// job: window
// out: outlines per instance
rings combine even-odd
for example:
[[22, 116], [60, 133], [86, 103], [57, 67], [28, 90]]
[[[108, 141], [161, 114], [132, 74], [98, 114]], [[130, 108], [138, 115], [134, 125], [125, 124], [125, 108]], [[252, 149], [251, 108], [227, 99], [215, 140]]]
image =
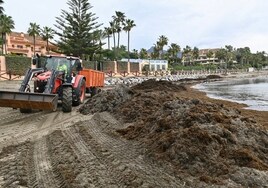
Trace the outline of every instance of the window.
[[151, 71], [155, 71], [155, 65], [151, 65]]

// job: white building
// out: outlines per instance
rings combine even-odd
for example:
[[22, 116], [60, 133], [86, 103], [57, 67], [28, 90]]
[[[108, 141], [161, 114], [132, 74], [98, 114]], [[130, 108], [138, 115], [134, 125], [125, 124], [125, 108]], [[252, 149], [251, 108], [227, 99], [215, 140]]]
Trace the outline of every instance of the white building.
[[[144, 66], [148, 66], [150, 72], [151, 71], [158, 71], [162, 70], [167, 71], [168, 69], [168, 61], [166, 60], [160, 60], [144, 59], [129, 59], [129, 62], [132, 63], [139, 63], [140, 65], [140, 70], [141, 68], [140, 72], [142, 70]], [[128, 62], [128, 59], [123, 59], [120, 61], [124, 61]]]

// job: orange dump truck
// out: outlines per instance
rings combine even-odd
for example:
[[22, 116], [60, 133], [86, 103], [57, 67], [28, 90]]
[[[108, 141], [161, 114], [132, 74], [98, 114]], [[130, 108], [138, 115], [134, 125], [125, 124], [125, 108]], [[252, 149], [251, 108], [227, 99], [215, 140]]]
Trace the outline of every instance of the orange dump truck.
[[[69, 112], [72, 110], [72, 106], [77, 106], [85, 102], [85, 92], [91, 93], [91, 96], [95, 95], [104, 85], [104, 81], [105, 77], [103, 72], [90, 69], [83, 69], [80, 59], [75, 57], [53, 56], [48, 56], [43, 67], [39, 67], [39, 59], [33, 59], [33, 64], [39, 68], [32, 69], [28, 69], [22, 82], [18, 92], [0, 91], [0, 107], [4, 107], [19, 108], [22, 113], [31, 112], [32, 109], [47, 110], [51, 110], [55, 111], [59, 100], [61, 101], [62, 111], [65, 112]], [[33, 86], [30, 86], [31, 79], [34, 82]]]

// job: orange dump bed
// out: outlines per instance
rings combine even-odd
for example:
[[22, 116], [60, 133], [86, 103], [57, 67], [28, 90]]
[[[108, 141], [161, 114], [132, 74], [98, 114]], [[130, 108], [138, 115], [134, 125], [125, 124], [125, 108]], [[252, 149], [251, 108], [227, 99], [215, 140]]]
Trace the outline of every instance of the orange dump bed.
[[104, 85], [104, 81], [105, 77], [104, 72], [98, 71], [91, 69], [84, 69], [78, 73], [81, 75], [84, 75], [86, 79], [86, 86], [87, 88], [92, 87], [103, 87]]

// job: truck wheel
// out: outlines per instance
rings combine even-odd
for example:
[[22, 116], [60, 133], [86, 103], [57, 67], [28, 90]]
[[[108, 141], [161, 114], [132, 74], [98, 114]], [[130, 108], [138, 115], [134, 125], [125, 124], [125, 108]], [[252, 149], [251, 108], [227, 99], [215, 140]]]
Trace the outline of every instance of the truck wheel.
[[77, 89], [76, 87], [76, 93], [80, 95], [76, 97], [79, 99], [77, 101], [73, 101], [73, 106], [78, 106], [79, 104], [83, 104], [85, 100], [86, 96], [85, 97], [86, 89], [86, 84], [84, 79], [83, 79], [78, 87]]
[[72, 110], [72, 88], [70, 87], [65, 87], [63, 88], [62, 103], [62, 111], [65, 112], [71, 112]]
[[98, 92], [97, 88], [96, 87], [92, 87], [91, 90], [91, 97], [95, 96]]

